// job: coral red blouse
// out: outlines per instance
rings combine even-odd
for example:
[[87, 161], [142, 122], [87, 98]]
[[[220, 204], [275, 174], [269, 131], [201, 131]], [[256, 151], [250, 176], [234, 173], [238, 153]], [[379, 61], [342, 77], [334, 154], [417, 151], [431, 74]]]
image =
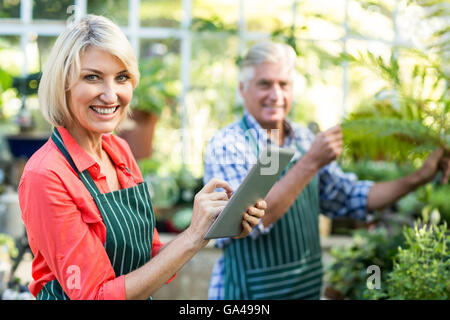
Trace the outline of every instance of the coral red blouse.
[[[77, 175], [50, 138], [27, 162], [18, 188], [22, 218], [25, 224], [30, 247], [34, 255], [32, 266], [32, 281], [29, 286], [30, 291], [35, 297], [46, 283], [56, 278], [71, 299], [125, 299], [125, 275], [116, 277], [110, 261], [104, 248], [106, 236], [106, 228], [99, 211], [92, 197]], [[103, 134], [103, 149], [108, 153], [115, 166], [118, 179], [122, 188], [129, 188], [143, 182], [142, 175], [128, 145], [123, 139], [111, 134]], [[58, 129], [69, 153], [72, 157], [77, 168], [81, 172], [87, 168], [101, 193], [110, 192], [105, 176], [100, 171], [100, 167], [76, 142], [66, 129], [59, 127]], [[77, 266], [80, 278], [80, 287], [64, 286], [74, 275], [72, 266]], [[162, 246], [156, 227], [153, 235], [152, 256], [156, 255]]]

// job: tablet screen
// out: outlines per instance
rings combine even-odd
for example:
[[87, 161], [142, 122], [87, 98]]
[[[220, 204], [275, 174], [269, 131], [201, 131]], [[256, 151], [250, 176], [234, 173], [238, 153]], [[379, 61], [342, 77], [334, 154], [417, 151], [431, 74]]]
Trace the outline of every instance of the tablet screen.
[[278, 180], [280, 176], [294, 155], [296, 150], [285, 148], [280, 148], [274, 145], [262, 151], [256, 163], [251, 169], [226, 206], [213, 223], [203, 239], [210, 239], [228, 237], [233, 237], [239, 235], [242, 229], [242, 217], [249, 207], [254, 205], [258, 201], [264, 199], [272, 187]]

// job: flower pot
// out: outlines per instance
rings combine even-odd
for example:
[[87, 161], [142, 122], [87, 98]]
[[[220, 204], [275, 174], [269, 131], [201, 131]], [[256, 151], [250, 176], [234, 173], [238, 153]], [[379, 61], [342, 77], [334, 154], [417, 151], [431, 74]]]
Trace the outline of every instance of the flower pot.
[[135, 109], [133, 109], [130, 117], [124, 124], [118, 132], [118, 135], [127, 141], [136, 160], [147, 158], [152, 155], [152, 143], [156, 124], [158, 117], [155, 113], [150, 113]]
[[47, 134], [20, 133], [20, 134], [7, 136], [6, 138], [8, 142], [11, 153], [14, 158], [30, 158], [33, 154], [35, 152], [49, 139], [49, 135]]

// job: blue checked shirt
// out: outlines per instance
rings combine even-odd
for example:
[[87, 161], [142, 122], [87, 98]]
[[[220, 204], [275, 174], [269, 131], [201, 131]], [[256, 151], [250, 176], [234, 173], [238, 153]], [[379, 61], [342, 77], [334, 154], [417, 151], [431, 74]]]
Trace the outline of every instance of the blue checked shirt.
[[[249, 132], [256, 140], [261, 151], [271, 141], [266, 132], [248, 112], [244, 109], [244, 115], [250, 130], [246, 133], [240, 124], [241, 120], [235, 122], [220, 130], [211, 140], [205, 149], [204, 170], [204, 181], [205, 185], [212, 177], [225, 180], [235, 192], [257, 159], [254, 149], [249, 141]], [[331, 218], [337, 217], [348, 216], [361, 220], [367, 217], [366, 205], [368, 193], [374, 182], [369, 181], [359, 181], [355, 174], [343, 172], [336, 162], [332, 162], [326, 166], [320, 169], [318, 173], [319, 181], [320, 205], [321, 212]], [[310, 147], [315, 137], [310, 130], [297, 124], [285, 121], [284, 128], [286, 133], [283, 146], [292, 149], [297, 149], [296, 141], [306, 152]], [[208, 294], [208, 299], [219, 300], [224, 299], [224, 259], [223, 254], [216, 263], [213, 269]], [[250, 235], [254, 239], [262, 234], [270, 232], [271, 226], [264, 228], [261, 223], [253, 229]], [[216, 246], [223, 248], [233, 240], [229, 238], [217, 239]], [[295, 161], [302, 155], [298, 150], [291, 161]]]

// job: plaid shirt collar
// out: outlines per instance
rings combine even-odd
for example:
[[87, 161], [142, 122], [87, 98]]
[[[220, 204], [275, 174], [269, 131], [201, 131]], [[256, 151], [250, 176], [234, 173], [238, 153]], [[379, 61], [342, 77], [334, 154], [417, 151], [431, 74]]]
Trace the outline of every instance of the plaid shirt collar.
[[[262, 128], [256, 119], [250, 114], [246, 108], [244, 108], [244, 116], [247, 123], [249, 129], [253, 129], [256, 134], [256, 138], [259, 144], [264, 143], [268, 143], [272, 142], [269, 137], [266, 130]], [[295, 137], [295, 132], [292, 126], [286, 118], [283, 121], [283, 128], [285, 136], [283, 146], [290, 145]]]

